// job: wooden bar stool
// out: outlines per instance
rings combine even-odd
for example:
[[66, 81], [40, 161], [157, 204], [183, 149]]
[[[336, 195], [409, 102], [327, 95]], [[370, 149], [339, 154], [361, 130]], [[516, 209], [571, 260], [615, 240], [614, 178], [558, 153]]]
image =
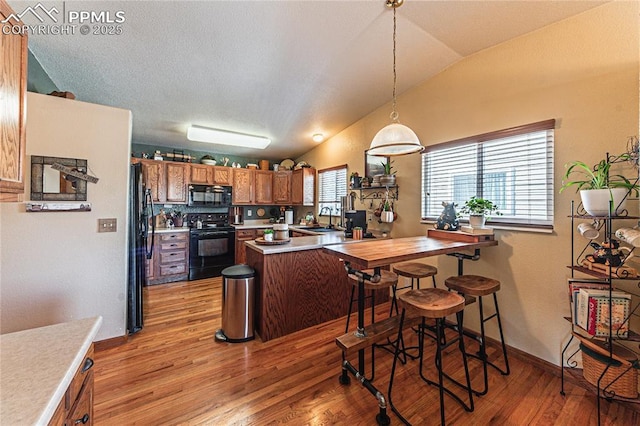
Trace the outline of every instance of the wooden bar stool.
[[[403, 287], [397, 288], [397, 286], [392, 288], [393, 296], [391, 309], [395, 308], [397, 315], [398, 309], [396, 301], [396, 290], [400, 290], [409, 288], [412, 289], [420, 289], [420, 279], [431, 276], [433, 281], [433, 287], [436, 288], [435, 276], [438, 271], [436, 267], [418, 262], [407, 262], [399, 264], [393, 266], [393, 271], [399, 276], [403, 276], [411, 279], [411, 284]], [[414, 280], [416, 280], [417, 285], [414, 288]]]
[[[364, 290], [370, 292], [370, 296], [366, 296], [371, 302], [371, 324], [375, 323], [375, 295], [376, 291], [386, 289], [393, 288], [397, 285], [398, 277], [395, 273], [385, 270], [380, 270], [381, 280], [375, 283], [367, 280], [364, 281]], [[353, 303], [357, 302], [357, 298], [354, 298], [356, 289], [358, 288], [360, 278], [353, 274], [348, 274], [348, 279], [352, 285], [351, 300], [348, 311], [345, 332], [348, 333]], [[394, 343], [388, 340], [387, 344], [380, 344], [376, 343], [372, 344], [371, 369], [371, 376], [367, 379], [373, 382], [375, 375], [375, 347], [379, 347], [393, 353], [393, 350], [388, 347]], [[370, 275], [374, 275], [374, 269], [368, 269], [361, 272]], [[406, 363], [406, 355], [403, 347], [403, 352], [404, 357], [403, 362]]]
[[[371, 323], [375, 322], [374, 314], [375, 298], [375, 291], [382, 289], [396, 288], [398, 281], [398, 275], [392, 272], [385, 270], [380, 270], [380, 274], [381, 278], [379, 282], [375, 283], [365, 280], [364, 285], [365, 291], [370, 291], [371, 295], [366, 297], [371, 299]], [[357, 298], [355, 298], [355, 292], [358, 287], [359, 279], [356, 275], [348, 274], [348, 278], [352, 285], [351, 300], [348, 311], [345, 332], [346, 334], [348, 332], [353, 303], [357, 302]], [[361, 271], [373, 276], [374, 272], [372, 269]], [[395, 300], [391, 300], [393, 305]]]
[[[480, 336], [469, 333], [470, 336], [478, 340], [480, 346], [478, 354], [467, 354], [483, 361], [484, 385], [483, 391], [473, 391], [478, 395], [483, 395], [487, 393], [488, 388], [487, 365], [491, 365], [503, 375], [510, 375], [507, 353], [501, 322], [496, 294], [500, 289], [500, 281], [482, 276], [472, 275], [451, 276], [445, 280], [445, 286], [451, 290], [455, 291], [466, 297], [470, 296], [474, 296], [478, 298], [480, 325]], [[484, 323], [495, 317], [497, 320], [505, 366], [504, 370], [487, 360], [485, 330]], [[495, 313], [485, 318], [484, 316], [482, 298], [492, 294], [495, 308]]]
[[[441, 424], [445, 426], [444, 397], [445, 392], [464, 407], [465, 411], [474, 411], [473, 398], [463, 336], [463, 313], [466, 299], [456, 293], [436, 288], [428, 288], [411, 290], [402, 294], [398, 298], [398, 304], [402, 309], [395, 354], [390, 377], [388, 393], [389, 404], [392, 410], [406, 425], [410, 423], [397, 411], [392, 402], [392, 390], [397, 360], [400, 353], [400, 345], [402, 341], [402, 333], [405, 317], [422, 317], [419, 336], [419, 369], [420, 377], [427, 383], [438, 387], [439, 391], [440, 404]], [[466, 384], [461, 384], [443, 372], [443, 363], [442, 354], [443, 350], [457, 342], [462, 358], [465, 372]], [[433, 337], [436, 343], [436, 351], [435, 364], [438, 371], [438, 381], [434, 382], [425, 377], [423, 371], [424, 349], [424, 336]], [[445, 321], [447, 316], [456, 313], [458, 335], [444, 344]], [[468, 405], [457, 395], [449, 389], [445, 387], [443, 382], [445, 377], [468, 392]], [[435, 319], [435, 336], [430, 336], [427, 332], [426, 319]]]

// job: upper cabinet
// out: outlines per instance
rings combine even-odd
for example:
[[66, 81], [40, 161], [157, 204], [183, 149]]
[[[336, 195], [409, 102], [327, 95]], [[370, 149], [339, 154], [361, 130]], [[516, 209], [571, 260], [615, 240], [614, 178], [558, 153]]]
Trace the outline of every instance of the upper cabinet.
[[[0, 157], [0, 201], [7, 202], [23, 201], [24, 197], [26, 136], [26, 98], [27, 76], [27, 34], [7, 34], [3, 32], [0, 36]], [[14, 12], [4, 0], [0, 0], [0, 21], [4, 21]]]
[[255, 171], [253, 170], [238, 168], [234, 168], [233, 171], [233, 193], [232, 191], [233, 204], [252, 204], [254, 201], [254, 177]]
[[293, 171], [291, 185], [291, 204], [296, 205], [313, 206], [315, 201], [315, 180], [316, 170], [313, 168], [302, 168]]
[[138, 159], [133, 159], [132, 162], [140, 162], [142, 166], [143, 181], [146, 188], [151, 190], [151, 195], [154, 203], [159, 203], [186, 204], [188, 199], [187, 184], [190, 170], [189, 164], [175, 162]]
[[291, 194], [292, 172], [288, 171], [279, 171], [273, 173], [273, 201], [277, 204], [291, 204]]
[[166, 165], [166, 203], [186, 204], [188, 199], [187, 184], [189, 177], [189, 164], [185, 163], [167, 162]]
[[213, 185], [223, 185], [228, 186], [232, 185], [232, 168], [230, 167], [205, 165], [203, 164], [190, 164], [190, 184]]

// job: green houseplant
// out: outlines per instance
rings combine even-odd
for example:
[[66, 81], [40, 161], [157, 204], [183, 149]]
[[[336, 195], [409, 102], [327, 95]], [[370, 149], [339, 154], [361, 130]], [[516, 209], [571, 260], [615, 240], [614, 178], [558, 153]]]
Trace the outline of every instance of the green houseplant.
[[[615, 214], [616, 209], [621, 208], [626, 195], [632, 192], [638, 195], [639, 186], [636, 182], [632, 182], [624, 176], [619, 174], [610, 174], [612, 163], [606, 159], [602, 159], [592, 167], [581, 161], [573, 161], [565, 164], [566, 170], [560, 192], [570, 187], [575, 187], [580, 194], [583, 206], [586, 212], [593, 216], [606, 216], [610, 213]], [[615, 158], [619, 161], [630, 161], [630, 155], [626, 153]]]
[[266, 241], [273, 241], [274, 235], [274, 230], [272, 229], [265, 229], [263, 239]]
[[499, 211], [499, 207], [490, 200], [474, 196], [473, 196], [468, 200], [466, 201], [464, 205], [460, 210], [460, 214], [465, 214], [469, 215], [469, 220], [470, 226], [477, 228], [477, 227], [482, 228], [488, 218], [489, 220], [491, 214], [502, 215]]
[[392, 171], [393, 167], [392, 166], [392, 161], [388, 159], [386, 162], [380, 162], [384, 169], [384, 174], [380, 178], [380, 185], [385, 186], [396, 186], [396, 178], [395, 171]]

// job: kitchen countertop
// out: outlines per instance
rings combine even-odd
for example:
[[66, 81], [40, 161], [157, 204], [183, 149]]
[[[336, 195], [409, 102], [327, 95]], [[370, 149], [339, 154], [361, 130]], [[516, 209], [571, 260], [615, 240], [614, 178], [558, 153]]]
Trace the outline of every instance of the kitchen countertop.
[[2, 390], [0, 397], [0, 418], [3, 424], [47, 425], [63, 397], [102, 323], [102, 316], [0, 335], [0, 386]]
[[372, 239], [355, 240], [351, 238], [346, 238], [343, 231], [336, 231], [300, 237], [296, 237], [290, 238], [290, 242], [284, 244], [274, 245], [262, 245], [258, 244], [254, 241], [244, 241], [248, 247], [265, 255], [289, 252], [298, 251], [318, 249], [328, 245], [338, 244], [355, 243], [366, 241], [372, 241]]
[[155, 228], [154, 232], [157, 233], [161, 233], [180, 232], [189, 232], [189, 228], [187, 227], [180, 227], [178, 228]]

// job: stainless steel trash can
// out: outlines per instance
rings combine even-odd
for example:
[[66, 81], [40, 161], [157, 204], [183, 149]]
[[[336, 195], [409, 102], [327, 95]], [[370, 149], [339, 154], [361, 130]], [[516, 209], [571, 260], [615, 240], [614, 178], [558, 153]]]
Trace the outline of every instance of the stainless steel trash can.
[[231, 342], [242, 342], [254, 339], [254, 291], [255, 270], [247, 265], [242, 264], [225, 268], [222, 272], [223, 279], [222, 304], [222, 328], [216, 332], [215, 336], [216, 340]]

